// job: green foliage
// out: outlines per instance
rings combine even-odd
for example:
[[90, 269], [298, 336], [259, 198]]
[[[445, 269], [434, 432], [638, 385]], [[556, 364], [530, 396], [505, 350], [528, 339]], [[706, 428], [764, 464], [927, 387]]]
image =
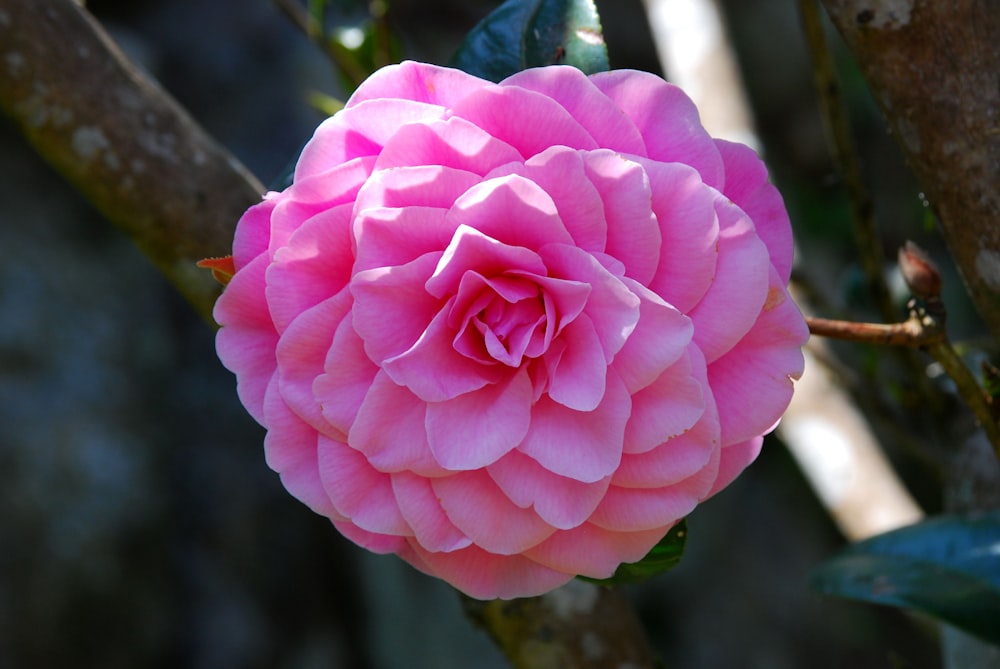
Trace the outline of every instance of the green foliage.
[[917, 610], [935, 617], [995, 644], [1000, 644], [1000, 510], [969, 517], [940, 517], [887, 533], [853, 545], [814, 570], [811, 579], [813, 587], [824, 594]]
[[678, 565], [683, 555], [687, 537], [687, 522], [683, 520], [675, 526], [638, 562], [621, 564], [611, 578], [603, 579], [592, 579], [584, 577], [579, 577], [583, 580], [602, 585], [616, 585], [642, 582], [661, 573], [671, 570]]
[[588, 74], [607, 70], [609, 66], [607, 52], [597, 11], [592, 0], [508, 0], [490, 14], [470, 32], [448, 64], [469, 73], [496, 82], [527, 68], [557, 64], [573, 65]]

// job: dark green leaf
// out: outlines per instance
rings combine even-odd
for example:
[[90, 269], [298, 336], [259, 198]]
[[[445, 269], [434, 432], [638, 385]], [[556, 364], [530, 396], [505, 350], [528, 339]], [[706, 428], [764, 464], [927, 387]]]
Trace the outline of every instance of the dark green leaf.
[[651, 577], [676, 567], [682, 558], [687, 536], [686, 521], [683, 520], [673, 528], [650, 551], [647, 555], [637, 562], [622, 564], [609, 579], [592, 579], [584, 577], [579, 577], [584, 580], [603, 585], [615, 585], [645, 581]]
[[1000, 644], [1000, 510], [971, 517], [940, 517], [878, 536], [852, 546], [814, 570], [811, 579], [813, 587], [825, 594], [922, 611], [993, 643]]
[[557, 64], [573, 65], [587, 74], [608, 70], [608, 60], [598, 13], [592, 0], [507, 0], [476, 26], [469, 34], [449, 64], [468, 73], [496, 82], [527, 68]]

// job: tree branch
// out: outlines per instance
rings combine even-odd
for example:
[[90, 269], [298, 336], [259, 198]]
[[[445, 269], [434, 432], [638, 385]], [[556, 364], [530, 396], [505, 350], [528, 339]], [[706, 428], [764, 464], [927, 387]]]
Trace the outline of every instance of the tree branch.
[[264, 187], [229, 153], [205, 133], [171, 97], [129, 61], [87, 11], [71, 0], [6, 0], [0, 8], [0, 109], [12, 118], [40, 154], [110, 220], [124, 229], [202, 315], [208, 318], [220, 288], [208, 272], [195, 268], [195, 262], [203, 257], [226, 255], [231, 251], [234, 226], [245, 209], [259, 200]]
[[1000, 341], [1000, 188], [1000, 89], [997, 78], [1000, 67], [1000, 14], [993, 3], [970, 0], [939, 2], [932, 0], [821, 0], [855, 56], [941, 224], [947, 242], [980, 313], [996, 340]]

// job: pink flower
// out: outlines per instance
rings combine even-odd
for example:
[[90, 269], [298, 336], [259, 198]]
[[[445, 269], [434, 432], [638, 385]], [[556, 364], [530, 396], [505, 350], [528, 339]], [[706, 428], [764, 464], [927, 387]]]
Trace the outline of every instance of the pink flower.
[[290, 492], [355, 542], [375, 552], [392, 553], [476, 598], [538, 595], [580, 575], [607, 578], [620, 563], [637, 561], [697, 504], [730, 483], [753, 459], [790, 399], [808, 329], [786, 290], [793, 256], [788, 215], [759, 158], [747, 147], [709, 138], [692, 103], [679, 89], [648, 73], [618, 70], [588, 77], [571, 67], [528, 69], [496, 85], [452, 69], [410, 62], [382, 69], [362, 84], [343, 110], [322, 123], [298, 160], [293, 185], [245, 212], [234, 241], [235, 274], [216, 306], [219, 356], [237, 376], [239, 396], [253, 417], [267, 428], [265, 456]]

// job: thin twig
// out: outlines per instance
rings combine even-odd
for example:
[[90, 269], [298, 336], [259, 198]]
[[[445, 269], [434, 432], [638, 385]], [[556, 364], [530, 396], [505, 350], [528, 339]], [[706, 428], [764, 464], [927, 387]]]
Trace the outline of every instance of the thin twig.
[[309, 12], [296, 0], [273, 0], [274, 4], [314, 43], [318, 46], [340, 71], [356, 86], [360, 84], [367, 77], [367, 73], [359, 66], [349, 51], [338, 42], [330, 39], [324, 33], [323, 28]]

